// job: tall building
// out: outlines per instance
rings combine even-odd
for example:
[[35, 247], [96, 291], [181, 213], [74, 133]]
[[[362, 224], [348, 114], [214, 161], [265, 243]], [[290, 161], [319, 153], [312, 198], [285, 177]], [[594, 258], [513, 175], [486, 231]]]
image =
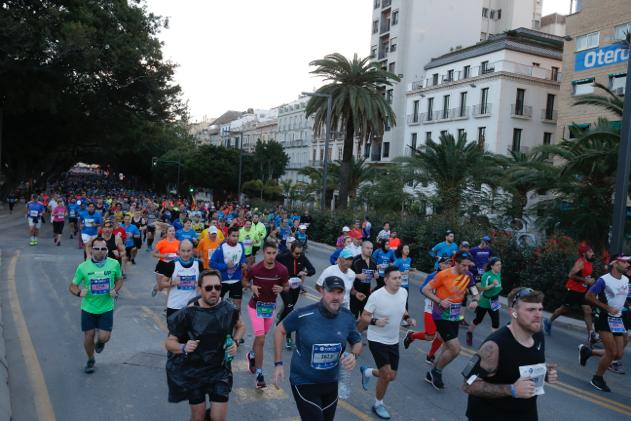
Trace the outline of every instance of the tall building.
[[593, 83], [599, 83], [608, 87], [620, 96], [624, 96], [629, 55], [629, 50], [619, 43], [631, 29], [631, 0], [608, 0], [604, 8], [602, 0], [574, 0], [572, 13], [566, 17], [566, 29], [567, 35], [564, 49], [562, 79], [560, 93], [560, 106], [557, 132], [561, 138], [571, 139], [572, 135], [569, 128], [573, 125], [586, 129], [600, 117], [608, 117], [613, 124], [620, 125], [619, 119], [601, 108], [586, 105], [574, 106], [574, 102], [582, 95], [594, 93], [604, 94], [604, 92], [596, 89]]
[[396, 126], [387, 126], [383, 138], [372, 139], [366, 154], [373, 161], [387, 161], [404, 153], [405, 134], [406, 95], [408, 87], [412, 82], [420, 80], [425, 72], [424, 66], [436, 57], [486, 39], [490, 36], [516, 27], [536, 28], [540, 25], [542, 0], [373, 0], [371, 55], [382, 67], [400, 76], [402, 81], [391, 87], [383, 89], [383, 94], [391, 104], [397, 118]]
[[296, 100], [278, 107], [278, 121], [276, 139], [282, 145], [285, 152], [289, 156], [289, 161], [282, 179], [285, 180], [308, 182], [308, 178], [299, 174], [299, 170], [310, 165], [309, 158], [311, 145], [313, 138], [313, 117], [306, 118], [305, 111], [305, 107], [309, 99], [307, 96], [302, 96]]

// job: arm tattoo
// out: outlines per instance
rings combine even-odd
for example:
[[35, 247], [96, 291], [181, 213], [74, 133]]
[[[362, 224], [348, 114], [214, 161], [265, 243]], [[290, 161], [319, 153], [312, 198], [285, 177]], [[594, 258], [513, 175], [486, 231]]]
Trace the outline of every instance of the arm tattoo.
[[[492, 384], [487, 382], [482, 379], [476, 379], [476, 381], [470, 385], [465, 382], [462, 389], [467, 393], [478, 397], [490, 399], [506, 397], [511, 395], [510, 385], [506, 384]], [[485, 370], [490, 373], [489, 377], [493, 376], [497, 370], [499, 355], [498, 345], [490, 340], [482, 345], [478, 352], [481, 358], [480, 365]]]

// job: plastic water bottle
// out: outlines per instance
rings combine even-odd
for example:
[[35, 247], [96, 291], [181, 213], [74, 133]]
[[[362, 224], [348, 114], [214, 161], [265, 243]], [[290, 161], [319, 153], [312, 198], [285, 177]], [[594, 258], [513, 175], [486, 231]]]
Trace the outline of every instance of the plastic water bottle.
[[234, 343], [234, 342], [231, 335], [229, 333], [226, 337], [226, 340], [224, 345], [225, 355], [224, 359], [226, 362], [230, 362], [233, 360], [233, 356], [228, 352], [228, 350]]
[[[338, 395], [340, 399], [345, 400], [349, 399], [351, 392], [351, 371], [346, 369], [342, 366], [340, 366], [339, 376], [338, 391]], [[351, 354], [348, 352], [344, 352], [343, 357], [345, 358]]]

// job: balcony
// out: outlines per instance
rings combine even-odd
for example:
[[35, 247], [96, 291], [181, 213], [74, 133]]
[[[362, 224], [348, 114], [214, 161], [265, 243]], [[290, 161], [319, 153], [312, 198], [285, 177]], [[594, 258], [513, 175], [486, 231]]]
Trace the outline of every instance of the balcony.
[[421, 119], [423, 124], [430, 124], [435, 122], [433, 112], [430, 112], [426, 113], [422, 113], [421, 115]]
[[386, 58], [388, 50], [387, 46], [386, 48], [380, 48], [378, 54], [378, 60], [382, 60]]
[[541, 112], [541, 121], [545, 123], [556, 124], [557, 122], [557, 118], [558, 112], [559, 111], [555, 110], [542, 109]]
[[388, 16], [387, 18], [383, 19], [380, 26], [380, 34], [384, 34], [390, 31], [390, 20]]
[[309, 160], [309, 166], [312, 167], [319, 168], [323, 166], [323, 161], [319, 160]]
[[407, 115], [407, 123], [410, 125], [419, 125], [421, 122], [421, 114], [419, 113], [411, 114]]
[[450, 111], [451, 119], [454, 120], [459, 120], [468, 119], [469, 117], [469, 111], [470, 107], [466, 106], [465, 107], [461, 107], [452, 109]]
[[473, 116], [477, 118], [483, 117], [487, 117], [491, 115], [492, 105], [493, 104], [488, 103], [484, 103], [486, 104], [478, 104], [473, 106]]
[[434, 115], [434, 119], [437, 121], [447, 121], [451, 120], [450, 109], [445, 109], [447, 110], [440, 110], [435, 112]]
[[515, 118], [526, 119], [531, 119], [532, 117], [532, 107], [530, 106], [526, 106], [522, 104], [511, 104], [511, 117]]

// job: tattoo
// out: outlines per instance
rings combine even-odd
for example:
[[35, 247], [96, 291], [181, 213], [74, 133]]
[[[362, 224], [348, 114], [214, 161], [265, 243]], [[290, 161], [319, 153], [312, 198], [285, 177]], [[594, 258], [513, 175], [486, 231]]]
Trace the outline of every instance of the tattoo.
[[478, 354], [480, 357], [480, 366], [485, 370], [492, 375], [497, 371], [497, 368], [499, 356], [499, 350], [498, 346], [495, 342], [487, 341], [481, 347], [478, 352]]
[[[469, 386], [466, 382], [463, 386], [464, 392], [478, 397], [491, 399], [511, 396], [511, 392], [510, 385], [504, 384], [492, 384], [487, 382], [482, 379], [477, 379]], [[499, 349], [496, 343], [491, 341], [486, 341], [481, 347], [478, 352], [480, 359], [480, 367], [487, 371], [490, 378], [496, 373], [497, 369], [499, 354]]]

